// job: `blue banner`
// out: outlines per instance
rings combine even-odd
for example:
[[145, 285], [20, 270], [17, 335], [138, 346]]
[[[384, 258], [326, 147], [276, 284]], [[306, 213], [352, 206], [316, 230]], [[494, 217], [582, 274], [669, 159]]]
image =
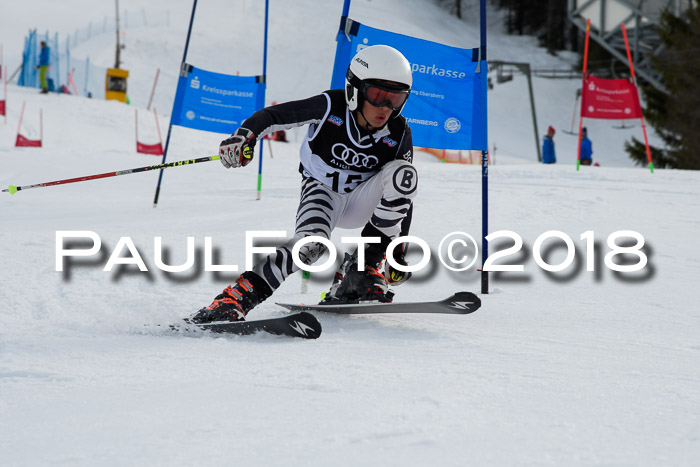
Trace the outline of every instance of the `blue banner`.
[[256, 111], [262, 108], [264, 103], [264, 83], [261, 77], [247, 77], [233, 76], [211, 72], [196, 68], [184, 63], [178, 82], [171, 124], [195, 129], [227, 134], [231, 134], [240, 126], [242, 122]]
[[407, 119], [412, 131], [414, 145], [442, 149], [462, 149], [487, 150], [487, 115], [486, 108], [487, 70], [486, 60], [480, 61], [479, 48], [462, 49], [372, 28], [347, 18], [341, 24], [331, 87], [335, 89], [344, 89], [345, 74], [351, 59], [357, 52], [368, 46], [382, 44], [391, 46], [400, 51], [412, 65], [413, 83], [411, 94], [402, 113]]

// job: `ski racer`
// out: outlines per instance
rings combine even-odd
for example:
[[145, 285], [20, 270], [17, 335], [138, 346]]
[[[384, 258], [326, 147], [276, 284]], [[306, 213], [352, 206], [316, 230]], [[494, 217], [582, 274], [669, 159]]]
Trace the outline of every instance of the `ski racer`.
[[[319, 236], [329, 239], [334, 228], [363, 228], [362, 237], [377, 237], [380, 243], [368, 243], [364, 248], [364, 265], [353, 265], [353, 257], [348, 255], [325, 299], [351, 302], [360, 300], [391, 301], [388, 283], [399, 284], [411, 276], [388, 265], [381, 274], [386, 248], [392, 239], [407, 235], [410, 225], [413, 201], [417, 192], [417, 173], [412, 164], [413, 152], [411, 131], [401, 112], [411, 91], [412, 77], [410, 64], [398, 50], [384, 45], [365, 47], [353, 57], [346, 74], [345, 89], [330, 90], [306, 99], [274, 105], [255, 112], [229, 137], [220, 143], [220, 160], [226, 168], [244, 167], [252, 161], [255, 143], [265, 136], [279, 130], [309, 125], [300, 149], [301, 192], [294, 237], [241, 276], [215, 298], [213, 302], [192, 315], [191, 321], [198, 324], [219, 321], [243, 321], [251, 309], [272, 295], [287, 277], [299, 270], [292, 258], [292, 249], [298, 240], [308, 236]], [[299, 260], [309, 266], [320, 258], [325, 250], [324, 244], [309, 242], [299, 250]], [[406, 264], [404, 244], [394, 249], [394, 259], [400, 264]]]

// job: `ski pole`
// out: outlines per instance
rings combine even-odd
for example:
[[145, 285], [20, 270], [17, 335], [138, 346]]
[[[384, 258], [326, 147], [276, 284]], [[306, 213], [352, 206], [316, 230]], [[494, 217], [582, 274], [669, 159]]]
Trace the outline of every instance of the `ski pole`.
[[311, 274], [310, 271], [302, 270], [301, 293], [305, 293], [304, 294], [308, 292], [308, 285], [310, 278]]
[[216, 156], [204, 157], [193, 159], [172, 162], [170, 163], [137, 168], [86, 176], [36, 184], [32, 185], [21, 186], [9, 185], [8, 189], [3, 189], [2, 192], [8, 192], [12, 195], [19, 191], [34, 188], [46, 187], [51, 186], [85, 181], [124, 175], [152, 170], [156, 170], [210, 161], [219, 160], [220, 156]]

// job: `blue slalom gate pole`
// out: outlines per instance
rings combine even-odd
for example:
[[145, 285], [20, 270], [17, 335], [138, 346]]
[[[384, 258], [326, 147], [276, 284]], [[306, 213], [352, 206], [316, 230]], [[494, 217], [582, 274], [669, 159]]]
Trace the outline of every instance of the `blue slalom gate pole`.
[[[341, 16], [341, 21], [340, 25], [339, 30], [336, 37], [336, 42], [340, 42], [342, 40], [346, 40], [345, 31], [344, 29], [348, 18], [351, 0], [344, 0], [343, 10]], [[331, 89], [338, 88], [342, 88], [344, 85], [342, 81], [339, 81], [336, 83], [333, 82], [335, 78], [338, 74], [336, 71], [336, 67], [342, 62], [341, 57], [342, 53], [341, 51], [341, 47], [336, 47], [336, 52], [334, 60], [334, 67], [332, 75]], [[342, 72], [343, 79], [346, 73]]]
[[348, 17], [349, 15], [349, 11], [351, 0], [344, 0], [344, 4], [342, 14], [343, 17]]
[[[193, 0], [193, 4], [186, 41], [182, 60], [180, 70], [182, 70], [186, 62], [187, 55], [196, 8], [197, 4], [197, 0]], [[175, 113], [175, 103], [178, 99], [175, 99], [173, 105], [164, 150], [161, 164], [165, 164], [172, 130], [172, 120]], [[159, 175], [153, 203], [153, 208], [157, 207], [163, 174], [163, 169], [161, 169]]]
[[[488, 241], [486, 238], [488, 235], [488, 137], [487, 119], [484, 123], [484, 139], [487, 149], [482, 151], [482, 260], [481, 283], [481, 294], [488, 294], [489, 286], [488, 272], [484, 270], [484, 265], [488, 257]], [[480, 71], [485, 80], [488, 72], [486, 68], [487, 58], [487, 41], [486, 18], [486, 0], [480, 0], [480, 41], [481, 55], [480, 59], [481, 65]], [[484, 100], [483, 104], [483, 108], [487, 110], [486, 93], [485, 91], [482, 96]]]
[[[262, 97], [263, 107], [265, 101], [266, 79], [267, 50], [268, 36], [269, 0], [266, 0], [265, 5], [265, 14], [264, 37], [263, 67], [262, 79], [263, 81], [262, 92], [263, 96]], [[261, 200], [262, 172], [264, 145], [262, 139], [259, 143], [260, 150], [259, 151], [259, 165], [257, 185], [257, 192], [256, 199]]]

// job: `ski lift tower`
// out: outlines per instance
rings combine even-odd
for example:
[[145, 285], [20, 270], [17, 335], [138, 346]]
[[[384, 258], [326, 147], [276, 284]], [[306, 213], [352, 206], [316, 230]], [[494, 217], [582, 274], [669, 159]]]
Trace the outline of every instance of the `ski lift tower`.
[[690, 6], [690, 0], [609, 0], [568, 0], [568, 20], [582, 31], [586, 31], [586, 20], [590, 19], [591, 26], [590, 37], [622, 63], [627, 64], [624, 39], [621, 28], [623, 22], [630, 33], [630, 45], [635, 71], [639, 77], [659, 90], [667, 92], [660, 79], [660, 75], [651, 65], [650, 58], [662, 52], [662, 45], [657, 30], [661, 13], [665, 9], [669, 9], [678, 17]]
[[127, 103], [127, 79], [130, 73], [126, 70], [120, 69], [120, 53], [122, 46], [120, 42], [119, 9], [119, 1], [115, 0], [116, 10], [116, 51], [115, 64], [114, 68], [107, 69], [106, 76], [105, 100], [116, 100]]

